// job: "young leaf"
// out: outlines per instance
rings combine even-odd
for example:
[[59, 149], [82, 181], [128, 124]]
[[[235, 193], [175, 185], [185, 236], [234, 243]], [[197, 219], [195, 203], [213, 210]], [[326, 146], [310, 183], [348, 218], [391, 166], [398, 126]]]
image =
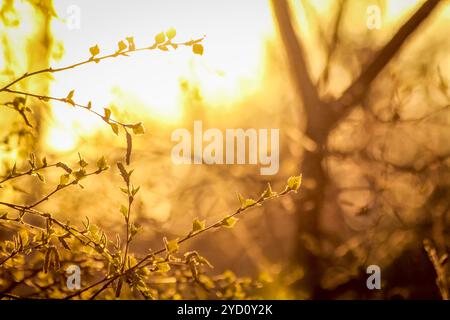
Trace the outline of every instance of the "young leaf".
[[193, 220], [193, 225], [192, 232], [195, 233], [200, 231], [204, 229], [205, 229], [205, 225], [206, 225], [204, 220], [202, 221], [201, 221], [197, 218]]
[[105, 157], [103, 155], [97, 162], [97, 166], [99, 170], [103, 171], [109, 169], [109, 166]]
[[168, 241], [166, 237], [163, 238], [163, 239], [167, 253], [169, 254], [176, 253], [179, 249], [178, 238]]
[[135, 49], [134, 37], [127, 37], [126, 39], [128, 43], [129, 50], [134, 51], [132, 50], [136, 50]]
[[29, 158], [29, 162], [32, 169], [33, 167], [33, 170], [36, 166], [36, 157], [34, 153], [30, 153]]
[[17, 172], [16, 173], [17, 168], [17, 164], [15, 162], [11, 171], [10, 176], [15, 176]]
[[130, 227], [130, 236], [133, 237], [136, 235], [139, 230], [139, 226], [137, 226], [133, 224], [131, 224]]
[[162, 32], [158, 34], [155, 37], [155, 42], [158, 44], [164, 43], [165, 39], [166, 38], [164, 33]]
[[137, 194], [140, 189], [140, 186], [136, 187], [138, 188], [134, 188], [133, 186], [132, 191], [132, 195], [133, 197]]
[[267, 187], [263, 193], [262, 193], [261, 197], [264, 199], [266, 199], [276, 195], [276, 192], [273, 192], [271, 186], [269, 182], [267, 185]]
[[124, 41], [119, 41], [118, 44], [119, 52], [122, 51], [126, 50], [127, 48], [127, 46]]
[[81, 168], [83, 168], [87, 166], [88, 166], [88, 164], [82, 157], [80, 153], [78, 153], [79, 159], [79, 164]]
[[71, 90], [67, 96], [66, 99], [71, 100], [73, 98], [74, 94], [74, 91], [76, 90]]
[[75, 90], [71, 90], [65, 99], [67, 103], [72, 104], [70, 105], [75, 106], [75, 102], [73, 101], [74, 91]]
[[201, 44], [194, 44], [192, 48], [194, 53], [195, 54], [202, 55], [204, 51], [203, 45]]
[[170, 267], [169, 263], [165, 262], [161, 262], [163, 263], [158, 263], [157, 266], [158, 269], [157, 270], [158, 272], [165, 273], [169, 271], [170, 271], [171, 268]]
[[166, 35], [169, 40], [173, 39], [176, 35], [176, 30], [174, 28], [170, 28], [170, 29], [166, 31]]
[[126, 206], [122, 205], [121, 204], [120, 210], [120, 212], [126, 219], [128, 215], [128, 210]]
[[300, 187], [302, 180], [302, 175], [298, 175], [300, 176], [292, 176], [288, 179], [287, 184], [287, 189], [290, 190], [294, 191], [296, 192]]
[[251, 199], [247, 199], [242, 203], [241, 208], [241, 209], [245, 209], [254, 205], [257, 203], [255, 200]]
[[133, 125], [132, 128], [134, 134], [136, 135], [140, 135], [145, 133], [145, 129], [142, 123], [143, 122], [139, 122], [139, 123]]
[[77, 170], [72, 173], [72, 174], [77, 181], [81, 180], [86, 177], [86, 170], [83, 168], [81, 168]]
[[111, 127], [114, 133], [117, 135], [119, 134], [119, 128], [117, 123], [112, 123], [112, 122], [108, 124], [111, 126]]
[[225, 227], [230, 228], [234, 227], [234, 226], [236, 223], [238, 219], [233, 217], [227, 217], [222, 220], [221, 225]]
[[91, 46], [89, 50], [92, 56], [93, 57], [99, 54], [100, 53], [100, 49], [99, 49], [98, 45], [96, 45], [92, 47]]
[[60, 179], [59, 186], [63, 186], [67, 185], [67, 184], [70, 180], [70, 175], [68, 174], [64, 174], [60, 176]]
[[110, 122], [109, 121], [111, 114], [111, 110], [107, 108], [104, 108], [104, 119], [106, 122]]
[[255, 200], [251, 199], [244, 199], [244, 197], [240, 194], [238, 193], [237, 195], [241, 205], [240, 209], [245, 209], [255, 204], [256, 202]]

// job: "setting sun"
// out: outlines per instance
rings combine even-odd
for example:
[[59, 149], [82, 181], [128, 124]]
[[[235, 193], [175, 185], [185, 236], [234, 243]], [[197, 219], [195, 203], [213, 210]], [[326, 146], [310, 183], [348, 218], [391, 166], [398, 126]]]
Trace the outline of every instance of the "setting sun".
[[[54, 62], [54, 66], [63, 66], [72, 64], [87, 56], [89, 47], [97, 43], [102, 52], [113, 52], [116, 48], [117, 42], [129, 36], [133, 36], [138, 47], [151, 45], [154, 35], [173, 27], [177, 32], [177, 39], [204, 38], [205, 53], [196, 57], [187, 47], [169, 52], [136, 53], [132, 59], [121, 57], [114, 61], [106, 61], [89, 68], [80, 68], [72, 73], [57, 74], [51, 86], [51, 95], [63, 97], [75, 87], [78, 100], [86, 102], [92, 100], [93, 105], [101, 108], [119, 102], [118, 110], [127, 110], [144, 118], [148, 117], [171, 123], [179, 121], [181, 116], [182, 93], [179, 81], [187, 81], [198, 87], [206, 104], [219, 107], [225, 107], [257, 90], [261, 76], [261, 67], [264, 54], [264, 42], [272, 31], [270, 8], [263, 1], [248, 1], [237, 10], [234, 3], [214, 3], [206, 0], [198, 0], [190, 2], [164, 1], [155, 6], [153, 2], [138, 2], [131, 9], [126, 2], [109, 2], [105, 4], [89, 1], [78, 1], [76, 8], [71, 7], [72, 1], [55, 1], [55, 9], [58, 16], [51, 25], [55, 39], [64, 49], [60, 59]], [[86, 133], [97, 129], [87, 113], [76, 114], [68, 112], [54, 113], [56, 123], [64, 122], [64, 128], [71, 130], [71, 124], [76, 124]], [[67, 139], [67, 145], [55, 141], [51, 134], [48, 141], [53, 148], [69, 150], [77, 145], [74, 141]], [[79, 27], [70, 28], [70, 22], [79, 14]], [[252, 22], [247, 18], [252, 15]]]

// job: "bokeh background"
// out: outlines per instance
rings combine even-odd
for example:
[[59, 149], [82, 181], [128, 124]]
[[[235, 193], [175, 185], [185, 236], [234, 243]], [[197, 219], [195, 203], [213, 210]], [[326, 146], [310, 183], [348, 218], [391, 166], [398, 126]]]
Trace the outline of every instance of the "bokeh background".
[[[379, 51], [425, 2], [413, 0], [341, 1], [215, 1], [201, 0], [179, 1], [100, 1], [68, 0], [40, 1], [0, 0], [0, 84], [6, 83], [28, 71], [73, 64], [89, 57], [88, 47], [98, 44], [102, 52], [114, 52], [118, 41], [133, 35], [138, 47], [152, 44], [154, 35], [173, 27], [181, 41], [204, 37], [204, 55], [195, 55], [187, 48], [169, 52], [143, 52], [47, 76], [40, 76], [23, 81], [19, 88], [63, 98], [72, 88], [79, 103], [92, 102], [94, 109], [111, 108], [115, 118], [125, 122], [143, 121], [147, 133], [135, 139], [132, 165], [135, 169], [134, 184], [142, 186], [133, 213], [143, 230], [132, 244], [131, 251], [141, 254], [160, 246], [162, 237], [174, 238], [186, 233], [195, 217], [213, 222], [237, 207], [236, 192], [256, 198], [270, 181], [274, 190], [282, 189], [288, 176], [303, 173], [303, 185], [298, 195], [277, 200], [245, 215], [233, 229], [206, 234], [187, 244], [188, 248], [198, 250], [214, 264], [213, 274], [229, 270], [242, 277], [262, 278], [266, 281], [263, 297], [279, 299], [318, 299], [414, 298], [437, 299], [446, 297], [436, 284], [436, 271], [423, 247], [423, 240], [428, 238], [441, 256], [449, 251], [450, 156], [450, 57], [449, 53], [450, 3], [443, 0], [411, 34], [375, 78], [363, 86], [364, 96], [352, 103], [333, 125], [328, 125], [334, 116], [332, 104], [376, 58]], [[103, 122], [90, 114], [63, 104], [29, 99], [35, 129], [23, 131], [20, 115], [6, 108], [0, 111], [0, 176], [16, 163], [24, 162], [31, 147], [35, 153], [69, 163], [76, 161], [78, 151], [92, 163], [102, 154], [112, 163], [122, 160], [126, 147], [124, 139], [115, 136]], [[257, 165], [174, 165], [171, 160], [171, 132], [177, 128], [192, 130], [194, 120], [202, 120], [205, 128], [280, 128], [280, 170], [275, 176], [261, 176]], [[84, 189], [76, 188], [59, 194], [41, 207], [58, 213], [58, 217], [78, 224], [86, 216], [111, 234], [124, 232], [119, 212], [121, 179], [115, 169], [93, 179], [85, 179]], [[0, 189], [0, 199], [21, 202], [33, 202], [51, 190], [52, 184], [25, 178], [10, 188]], [[382, 290], [368, 290], [366, 286], [366, 267], [372, 264], [380, 266], [382, 273]], [[373, 4], [380, 10], [380, 28], [371, 29], [366, 24], [372, 13], [366, 10]], [[311, 90], [304, 86], [304, 77], [309, 77], [322, 106], [317, 107], [305, 98]], [[310, 136], [312, 121], [318, 121], [319, 135]], [[59, 173], [49, 173], [46, 181], [58, 184]], [[300, 61], [305, 61], [308, 74], [298, 73]], [[2, 92], [0, 102], [6, 102], [11, 96]], [[292, 56], [298, 46], [303, 57]]]

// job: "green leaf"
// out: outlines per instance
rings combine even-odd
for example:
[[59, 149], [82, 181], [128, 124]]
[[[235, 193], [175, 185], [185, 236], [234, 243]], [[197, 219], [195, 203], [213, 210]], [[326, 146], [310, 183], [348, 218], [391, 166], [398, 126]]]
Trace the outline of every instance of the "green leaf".
[[163, 32], [160, 33], [155, 36], [155, 42], [158, 44], [164, 43], [165, 41], [166, 36], [165, 35]]
[[83, 168], [89, 165], [88, 164], [84, 159], [81, 159], [79, 163], [82, 168], [83, 166]]
[[60, 179], [59, 186], [63, 186], [67, 185], [67, 184], [70, 180], [70, 174], [64, 174], [60, 176]]
[[239, 219], [230, 216], [225, 218], [221, 221], [221, 225], [228, 228], [233, 228], [234, 226], [238, 220]]
[[66, 99], [72, 99], [74, 95], [75, 90], [71, 90], [67, 96]]
[[126, 206], [122, 205], [121, 204], [120, 210], [120, 212], [126, 219], [128, 215], [128, 210]]
[[300, 187], [301, 185], [302, 179], [302, 175], [298, 175], [300, 176], [292, 176], [288, 179], [287, 184], [287, 190], [291, 190], [296, 192]]
[[111, 110], [107, 108], [104, 108], [104, 119], [107, 123], [108, 122], [111, 116]]
[[166, 35], [169, 40], [174, 38], [176, 35], [176, 30], [173, 28], [171, 28], [166, 31]]
[[136, 135], [140, 135], [145, 133], [145, 129], [142, 123], [143, 122], [139, 122], [139, 123], [133, 125], [132, 128], [134, 134]]
[[117, 135], [119, 134], [119, 127], [117, 123], [109, 123], [109, 124], [111, 127], [114, 133]]
[[103, 155], [97, 162], [97, 166], [99, 170], [103, 171], [109, 169], [109, 166], [105, 157]]
[[204, 49], [202, 44], [194, 44], [192, 48], [194, 53], [194, 54], [203, 55]]
[[276, 195], [276, 192], [273, 192], [271, 186], [269, 182], [267, 185], [267, 187], [264, 191], [261, 196], [264, 200], [265, 199], [272, 197]]
[[127, 48], [127, 46], [124, 41], [119, 41], [118, 44], [119, 52], [122, 51], [126, 50]]
[[258, 203], [255, 200], [251, 199], [246, 199], [243, 204], [241, 208], [244, 209], [245, 209], [254, 205]]
[[91, 46], [89, 50], [92, 56], [93, 57], [99, 54], [100, 53], [100, 49], [99, 49], [98, 45], [96, 45], [92, 47]]
[[163, 238], [163, 239], [167, 253], [169, 254], [176, 253], [179, 249], [178, 238], [168, 241], [166, 237]]
[[133, 224], [131, 224], [130, 227], [130, 236], [133, 237], [136, 235], [139, 230], [139, 227]]
[[82, 179], [85, 178], [86, 174], [86, 170], [83, 168], [81, 168], [77, 170], [72, 173], [72, 174], [77, 181]]
[[84, 167], [88, 166], [88, 164], [82, 157], [80, 153], [78, 153], [79, 159], [79, 163], [80, 167], [84, 168]]
[[29, 162], [31, 167], [34, 169], [36, 167], [35, 163], [36, 165], [36, 157], [34, 153], [30, 153], [29, 158]]
[[140, 186], [136, 187], [138, 188], [134, 188], [133, 186], [132, 191], [132, 196], [135, 196], [138, 192], [140, 190]]
[[206, 226], [205, 220], [200, 221], [200, 220], [196, 218], [196, 219], [193, 220], [193, 223], [192, 232], [195, 233], [205, 229], [205, 224]]
[[255, 200], [251, 199], [244, 199], [242, 195], [238, 193], [237, 195], [241, 205], [240, 209], [245, 209], [249, 207], [254, 205], [256, 202]]
[[171, 268], [170, 267], [169, 263], [165, 262], [160, 262], [162, 263], [158, 263], [157, 266], [158, 269], [157, 270], [158, 272], [165, 273], [169, 271], [170, 271]]
[[70, 105], [75, 106], [75, 102], [73, 100], [74, 92], [76, 91], [72, 90], [71, 90], [65, 99], [67, 103], [72, 104]]
[[127, 37], [126, 39], [128, 43], [129, 50], [134, 51], [132, 50], [136, 50], [135, 49], [134, 37]]

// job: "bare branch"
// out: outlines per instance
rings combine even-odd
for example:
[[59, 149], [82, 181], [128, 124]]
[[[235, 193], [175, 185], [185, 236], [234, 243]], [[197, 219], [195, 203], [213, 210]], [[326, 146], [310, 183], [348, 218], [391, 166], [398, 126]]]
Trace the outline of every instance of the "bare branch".
[[303, 47], [294, 30], [291, 19], [289, 5], [287, 0], [273, 0], [271, 1], [282, 40], [284, 44], [288, 58], [293, 74], [295, 84], [306, 106], [315, 106], [320, 100], [315, 86], [308, 71], [306, 58]]
[[374, 59], [360, 75], [332, 105], [335, 109], [334, 111], [341, 116], [345, 109], [359, 102], [364, 96], [371, 83], [400, 50], [405, 42], [430, 15], [436, 8], [440, 1], [438, 0], [427, 0], [403, 25], [385, 46], [379, 50]]

